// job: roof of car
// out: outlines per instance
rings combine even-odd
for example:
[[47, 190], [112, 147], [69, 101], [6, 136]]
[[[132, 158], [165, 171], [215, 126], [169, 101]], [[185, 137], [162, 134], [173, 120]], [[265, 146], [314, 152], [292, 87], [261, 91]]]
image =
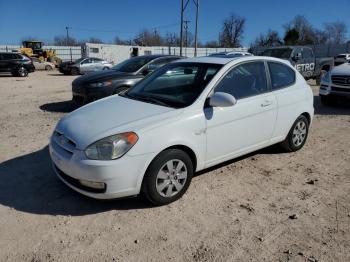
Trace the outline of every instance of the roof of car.
[[224, 65], [232, 61], [238, 61], [236, 60], [245, 61], [263, 60], [276, 61], [281, 63], [290, 64], [290, 62], [286, 60], [283, 60], [278, 58], [262, 56], [244, 56], [231, 58], [221, 57], [211, 57], [207, 56], [205, 57], [197, 57], [182, 59], [177, 61], [177, 62], [202, 63], [215, 64], [219, 64]]
[[224, 64], [225, 64], [233, 60], [238, 59], [236, 58], [216, 57], [214, 56], [206, 56], [204, 57], [197, 57], [181, 59], [180, 61], [183, 62], [203, 63]]
[[181, 58], [181, 56], [175, 55], [169, 55], [159, 54], [155, 54], [153, 55], [146, 55], [138, 56], [136, 57], [141, 57], [154, 59], [162, 57], [177, 57]]

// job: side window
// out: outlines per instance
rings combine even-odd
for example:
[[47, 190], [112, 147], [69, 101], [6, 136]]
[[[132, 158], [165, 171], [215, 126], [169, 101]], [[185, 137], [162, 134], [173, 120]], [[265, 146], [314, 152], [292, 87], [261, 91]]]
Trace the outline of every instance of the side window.
[[240, 99], [261, 94], [268, 91], [267, 84], [265, 67], [264, 62], [250, 62], [239, 65], [230, 70], [219, 83], [215, 89], [215, 92], [224, 92], [233, 95], [236, 99]]
[[303, 50], [303, 58], [310, 59], [308, 58], [313, 58], [313, 54], [311, 50], [312, 49], [306, 48], [304, 49]]
[[92, 63], [92, 59], [86, 59], [80, 64], [87, 64]]
[[272, 90], [280, 89], [281, 88], [286, 87], [294, 83], [296, 78], [294, 70], [287, 66], [280, 63], [268, 62], [270, 74], [271, 78]]

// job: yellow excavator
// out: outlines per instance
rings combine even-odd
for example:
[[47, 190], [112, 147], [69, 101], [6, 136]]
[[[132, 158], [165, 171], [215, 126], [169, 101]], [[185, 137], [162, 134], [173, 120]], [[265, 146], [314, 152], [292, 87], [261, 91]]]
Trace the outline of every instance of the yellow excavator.
[[57, 66], [61, 63], [61, 59], [56, 56], [56, 51], [51, 49], [46, 50], [46, 49], [41, 48], [43, 47], [43, 42], [39, 41], [23, 41], [22, 43], [23, 47], [19, 49], [20, 52], [25, 55], [29, 57], [36, 57], [41, 60], [44, 61], [52, 62], [53, 63]]

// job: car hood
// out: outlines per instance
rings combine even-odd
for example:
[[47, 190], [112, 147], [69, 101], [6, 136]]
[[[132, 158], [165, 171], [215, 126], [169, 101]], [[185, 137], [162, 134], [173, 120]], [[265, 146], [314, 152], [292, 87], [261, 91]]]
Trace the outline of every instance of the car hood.
[[56, 131], [63, 134], [76, 143], [77, 149], [83, 150], [89, 145], [96, 141], [108, 136], [123, 132], [133, 131], [136, 132], [149, 127], [162, 121], [169, 120], [169, 118], [176, 116], [182, 112], [182, 110], [152, 104], [130, 99], [116, 95], [95, 102], [82, 107], [63, 117], [56, 126]]
[[331, 72], [332, 75], [349, 75], [350, 77], [350, 63], [346, 63], [342, 64], [333, 68]]
[[114, 70], [102, 70], [104, 71], [90, 73], [79, 77], [73, 81], [73, 85], [79, 84], [80, 83], [95, 82], [103, 80], [112, 79], [116, 79], [125, 77], [134, 75], [130, 73], [126, 73]]

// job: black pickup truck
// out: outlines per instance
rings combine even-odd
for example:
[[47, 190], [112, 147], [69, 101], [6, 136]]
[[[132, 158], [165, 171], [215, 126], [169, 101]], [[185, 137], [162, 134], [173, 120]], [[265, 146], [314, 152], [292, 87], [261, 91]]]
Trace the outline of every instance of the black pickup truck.
[[319, 85], [322, 71], [329, 71], [334, 65], [334, 58], [332, 57], [316, 58], [312, 49], [312, 48], [305, 46], [281, 46], [279, 47], [272, 47], [267, 49], [263, 51], [261, 55], [279, 58], [289, 60], [292, 65], [303, 75], [305, 79], [315, 79], [317, 84]]

